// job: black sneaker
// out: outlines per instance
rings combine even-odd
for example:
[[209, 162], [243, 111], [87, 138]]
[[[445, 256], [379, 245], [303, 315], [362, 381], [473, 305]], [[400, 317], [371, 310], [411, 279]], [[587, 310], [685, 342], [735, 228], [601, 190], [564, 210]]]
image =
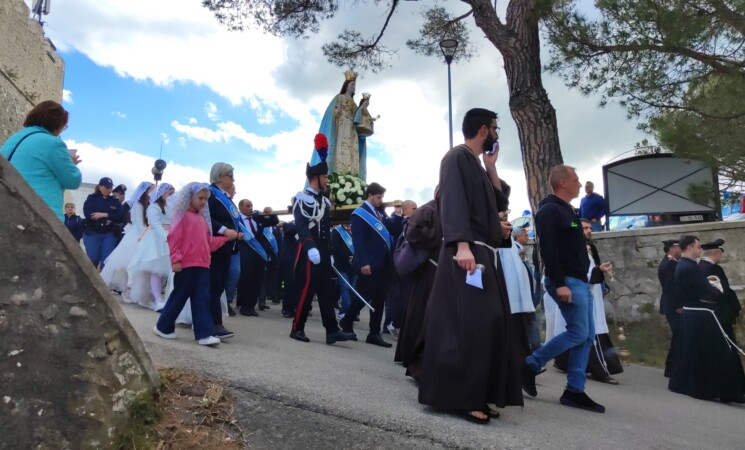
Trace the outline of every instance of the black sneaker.
[[231, 331], [230, 331], [223, 327], [215, 330], [214, 336], [222, 340], [234, 337], [236, 335]]
[[575, 393], [567, 390], [566, 389], [560, 399], [560, 403], [563, 405], [582, 409], [593, 412], [601, 413], [605, 413], [605, 407], [595, 402], [587, 396], [587, 394], [583, 392], [579, 393]]
[[291, 331], [290, 336], [293, 339], [303, 342], [310, 342], [310, 339], [306, 336], [302, 330], [297, 330], [299, 331]]
[[529, 396], [533, 397], [537, 397], [537, 390], [535, 382], [536, 373], [529, 364], [524, 360], [521, 367], [521, 380], [522, 388]]

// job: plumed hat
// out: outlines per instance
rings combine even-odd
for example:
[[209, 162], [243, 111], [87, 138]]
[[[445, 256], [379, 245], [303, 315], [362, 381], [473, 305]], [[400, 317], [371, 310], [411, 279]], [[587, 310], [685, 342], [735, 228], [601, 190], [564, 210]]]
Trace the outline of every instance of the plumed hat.
[[325, 135], [319, 132], [314, 139], [314, 147], [320, 159], [320, 162], [313, 166], [309, 164], [306, 165], [306, 176], [310, 179], [311, 177], [328, 174], [328, 165], [326, 161], [328, 154], [328, 141]]

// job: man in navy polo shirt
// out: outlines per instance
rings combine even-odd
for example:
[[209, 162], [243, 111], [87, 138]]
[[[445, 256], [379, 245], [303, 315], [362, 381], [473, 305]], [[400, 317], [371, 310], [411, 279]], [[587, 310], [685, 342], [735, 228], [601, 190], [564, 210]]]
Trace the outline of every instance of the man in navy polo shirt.
[[594, 183], [587, 181], [584, 188], [587, 195], [581, 200], [579, 212], [580, 218], [586, 219], [591, 221], [592, 231], [602, 231], [603, 227], [601, 223], [602, 218], [608, 214], [608, 207], [605, 199], [600, 195], [594, 192]]

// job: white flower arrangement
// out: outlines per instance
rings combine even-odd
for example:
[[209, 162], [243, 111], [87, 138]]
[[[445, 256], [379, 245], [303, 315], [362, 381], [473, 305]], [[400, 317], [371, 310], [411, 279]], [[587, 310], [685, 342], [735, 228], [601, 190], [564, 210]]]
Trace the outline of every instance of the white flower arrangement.
[[364, 199], [364, 192], [366, 189], [366, 183], [358, 177], [348, 174], [340, 174], [335, 172], [329, 175], [329, 187], [331, 191], [331, 199], [336, 205], [343, 206], [363, 204]]

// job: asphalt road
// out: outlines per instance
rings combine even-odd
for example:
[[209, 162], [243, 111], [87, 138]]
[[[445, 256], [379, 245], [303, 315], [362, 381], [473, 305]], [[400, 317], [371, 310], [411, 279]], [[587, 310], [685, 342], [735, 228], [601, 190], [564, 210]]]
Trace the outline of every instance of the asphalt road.
[[[318, 311], [305, 327], [311, 343], [300, 343], [289, 338], [290, 320], [281, 318], [279, 305], [257, 317], [226, 318], [226, 326], [236, 333], [236, 337], [214, 349], [195, 344], [191, 328], [177, 328], [178, 340], [165, 340], [153, 335], [152, 328], [157, 319], [157, 314], [133, 305], [122, 305], [157, 366], [189, 368], [222, 379], [230, 386], [237, 405], [236, 415], [241, 425], [249, 434], [249, 445], [256, 449], [405, 448], [578, 448], [582, 449], [625, 448], [679, 449], [684, 448], [745, 449], [745, 406], [701, 401], [668, 391], [662, 370], [632, 365], [616, 378], [622, 383], [614, 386], [588, 381], [587, 392], [593, 399], [606, 406], [606, 414], [589, 413], [558, 404], [566, 376], [551, 369], [537, 378], [539, 394], [535, 399], [526, 397], [524, 408], [513, 407], [503, 410], [500, 418], [485, 426], [472, 424], [456, 417], [432, 411], [417, 403], [417, 387], [393, 361], [394, 351], [359, 342], [350, 342], [327, 346]], [[355, 325], [358, 336], [365, 337], [366, 316], [363, 312], [363, 320]]]

